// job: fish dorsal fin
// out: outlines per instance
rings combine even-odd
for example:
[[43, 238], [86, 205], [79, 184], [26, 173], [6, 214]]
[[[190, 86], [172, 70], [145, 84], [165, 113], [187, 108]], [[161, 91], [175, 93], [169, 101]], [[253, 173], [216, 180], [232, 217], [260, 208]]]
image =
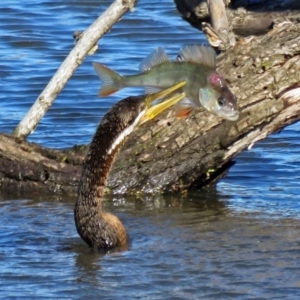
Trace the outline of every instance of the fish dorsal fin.
[[216, 66], [216, 55], [214, 50], [211, 46], [207, 45], [189, 45], [182, 48], [180, 52], [177, 57], [177, 61], [187, 61], [191, 62], [205, 65], [214, 69]]
[[166, 62], [170, 61], [169, 57], [168, 57], [163, 48], [159, 47], [158, 48], [154, 50], [140, 63], [139, 70], [142, 72], [144, 72], [151, 69], [152, 67], [160, 64]]

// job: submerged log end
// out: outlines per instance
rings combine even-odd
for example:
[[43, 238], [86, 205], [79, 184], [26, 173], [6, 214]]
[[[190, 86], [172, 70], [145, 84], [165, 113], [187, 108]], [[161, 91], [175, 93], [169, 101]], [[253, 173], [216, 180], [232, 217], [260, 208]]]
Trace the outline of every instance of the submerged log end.
[[77, 192], [77, 187], [80, 179], [81, 167], [85, 154], [86, 149], [79, 147], [75, 147], [67, 151], [63, 151], [47, 149], [35, 144], [20, 140], [8, 135], [0, 134], [0, 171], [1, 195], [16, 197], [37, 197], [40, 195], [49, 196], [58, 198], [70, 196], [74, 196]]

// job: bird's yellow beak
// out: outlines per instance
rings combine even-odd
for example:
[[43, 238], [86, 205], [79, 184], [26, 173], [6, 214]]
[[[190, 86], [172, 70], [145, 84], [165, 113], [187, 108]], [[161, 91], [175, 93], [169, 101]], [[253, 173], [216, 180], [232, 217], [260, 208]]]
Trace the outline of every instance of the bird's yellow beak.
[[[148, 108], [145, 114], [141, 119], [139, 123], [140, 124], [142, 124], [152, 119], [165, 110], [184, 98], [185, 98], [185, 94], [184, 92], [180, 93], [175, 93], [187, 83], [184, 81], [181, 82], [176, 84], [168, 88], [157, 93], [147, 95], [145, 100]], [[165, 98], [163, 101], [153, 106], [152, 107], [152, 102]]]

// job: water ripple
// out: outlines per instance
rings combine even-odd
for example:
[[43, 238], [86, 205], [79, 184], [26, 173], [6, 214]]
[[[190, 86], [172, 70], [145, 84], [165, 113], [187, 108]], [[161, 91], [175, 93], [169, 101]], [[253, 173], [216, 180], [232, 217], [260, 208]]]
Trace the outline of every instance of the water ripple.
[[[73, 217], [74, 201], [52, 202], [48, 199], [38, 202], [31, 200], [0, 200], [0, 223], [1, 299], [27, 298], [72, 299], [87, 297], [94, 299], [210, 299], [300, 299], [299, 252], [300, 245], [299, 226], [300, 207], [299, 202], [299, 164], [300, 158], [299, 123], [287, 128], [280, 134], [273, 135], [237, 157], [235, 165], [217, 187], [207, 192], [197, 191], [186, 196], [166, 197], [155, 199], [114, 199], [106, 202], [106, 207], [120, 216], [128, 229], [132, 240], [128, 251], [102, 255], [91, 251], [76, 234]], [[100, 119], [114, 102], [137, 91], [133, 89], [126, 89], [110, 97], [103, 99], [96, 97], [100, 82], [91, 65], [91, 61], [99, 61], [123, 74], [134, 74], [138, 69], [139, 62], [156, 47], [163, 46], [173, 59], [184, 44], [203, 43], [203, 38], [196, 29], [189, 26], [179, 17], [172, 0], [146, 2], [140, 1], [134, 13], [127, 13], [99, 43], [99, 49], [95, 56], [86, 58], [29, 139], [49, 147], [64, 148], [77, 143], [88, 143]], [[11, 132], [33, 103], [73, 47], [73, 31], [83, 30], [93, 22], [112, 1], [67, 1], [29, 0], [25, 1], [10, 1], [0, 7], [0, 79], [0, 119], [2, 132]]]

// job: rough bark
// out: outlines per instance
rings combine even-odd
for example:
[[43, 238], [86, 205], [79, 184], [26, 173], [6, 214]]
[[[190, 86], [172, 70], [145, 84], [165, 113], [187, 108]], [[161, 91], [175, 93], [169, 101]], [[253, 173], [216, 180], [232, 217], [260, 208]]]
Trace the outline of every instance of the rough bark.
[[[224, 121], [200, 110], [185, 121], [170, 119], [168, 125], [152, 124], [150, 131], [146, 128], [138, 130], [124, 148], [111, 175], [110, 186], [116, 185], [115, 191], [122, 191], [127, 187], [131, 190], [135, 185], [146, 192], [159, 191], [183, 191], [192, 187], [206, 185], [225, 168], [232, 158], [245, 149], [260, 140], [294, 122], [300, 118], [300, 49], [299, 24], [286, 23], [281, 26], [275, 28], [265, 36], [241, 41], [236, 46], [220, 57], [218, 70], [226, 76], [232, 90], [237, 96], [241, 111], [241, 116], [237, 122]], [[140, 141], [140, 147], [136, 146], [136, 141]]]
[[[150, 123], [146, 123], [137, 129], [129, 138], [117, 159], [110, 176], [108, 187], [112, 193], [153, 193], [185, 191], [191, 188], [204, 186], [212, 182], [230, 166], [235, 156], [258, 141], [300, 119], [300, 25], [297, 20], [277, 24], [266, 35], [239, 39], [236, 45], [220, 55], [218, 59], [218, 70], [225, 75], [230, 87], [237, 97], [241, 111], [241, 116], [237, 122], [224, 121], [202, 110], [197, 111], [190, 117], [184, 120], [178, 120], [173, 117], [172, 110]], [[84, 150], [77, 152], [78, 148], [67, 151], [50, 150], [5, 136], [0, 137], [0, 161], [1, 191], [16, 193], [16, 191], [23, 192], [26, 196], [30, 192], [47, 192], [59, 196], [75, 195], [81, 172], [81, 166], [84, 156]]]
[[81, 166], [85, 156], [86, 150], [85, 146], [78, 146], [74, 147], [70, 150], [62, 151], [51, 149], [47, 149], [36, 144], [26, 142], [4, 134], [0, 134], [0, 177], [1, 195], [7, 197], [10, 195], [13, 197], [18, 196], [22, 197], [30, 195], [32, 197], [38, 197], [38, 195], [57, 195], [58, 198], [62, 197], [73, 196], [76, 194], [78, 184], [81, 173]]

